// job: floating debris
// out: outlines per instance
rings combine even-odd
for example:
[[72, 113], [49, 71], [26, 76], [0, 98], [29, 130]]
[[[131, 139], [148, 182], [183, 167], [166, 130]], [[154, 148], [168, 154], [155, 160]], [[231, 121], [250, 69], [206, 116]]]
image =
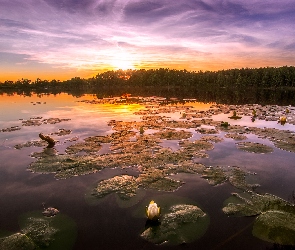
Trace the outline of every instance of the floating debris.
[[49, 208], [44, 208], [44, 212], [43, 210], [42, 214], [47, 217], [51, 217], [56, 216], [59, 212], [59, 210], [55, 208], [51, 207], [47, 207]]
[[238, 142], [240, 143], [236, 143], [238, 149], [242, 149], [241, 150], [253, 153], [265, 154], [266, 153], [272, 153], [274, 149], [266, 145], [260, 143], [248, 142]]
[[48, 144], [47, 148], [52, 148], [54, 147], [56, 142], [55, 141], [54, 139], [47, 135], [47, 136], [42, 134], [41, 132], [39, 135], [39, 136], [42, 140], [46, 141]]

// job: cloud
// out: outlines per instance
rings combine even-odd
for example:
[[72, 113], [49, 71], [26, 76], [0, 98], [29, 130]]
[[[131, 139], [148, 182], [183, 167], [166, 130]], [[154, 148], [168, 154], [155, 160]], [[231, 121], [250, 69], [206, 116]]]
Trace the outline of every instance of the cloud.
[[[179, 1], [163, 0], [90, 0], [86, 1], [76, 0], [0, 0], [0, 52], [15, 55], [14, 61], [39, 63], [49, 65], [53, 68], [88, 70], [111, 67], [112, 62], [116, 59], [116, 54], [130, 55], [136, 65], [163, 65], [182, 67], [176, 63], [188, 66], [194, 71], [194, 65], [203, 63], [205, 69], [211, 65], [218, 65], [221, 69], [229, 66], [230, 60], [235, 61], [242, 59], [246, 66], [254, 65], [255, 58], [260, 62], [264, 61], [273, 64], [260, 66], [271, 66], [285, 61], [289, 63], [295, 64], [295, 53], [293, 49], [295, 41], [295, 31], [293, 27], [293, 23], [295, 16], [295, 8], [293, 0], [283, 0], [279, 2], [272, 0], [267, 1], [253, 0], [183, 0]], [[221, 58], [228, 58], [222, 67]], [[268, 60], [262, 60], [263, 56]], [[14, 65], [11, 60], [11, 68]]]

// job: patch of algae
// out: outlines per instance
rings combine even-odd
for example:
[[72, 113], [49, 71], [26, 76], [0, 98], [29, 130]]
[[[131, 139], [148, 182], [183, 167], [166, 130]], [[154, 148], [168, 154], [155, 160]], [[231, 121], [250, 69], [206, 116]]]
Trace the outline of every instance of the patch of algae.
[[236, 144], [238, 149], [242, 149], [241, 150], [253, 153], [258, 153], [262, 154], [269, 153], [273, 152], [273, 148], [270, 147], [266, 145], [260, 143], [246, 142], [240, 142]]
[[169, 209], [168, 213], [163, 215], [160, 223], [156, 225], [152, 225], [144, 230], [144, 231], [141, 235], [144, 239], [155, 244], [160, 244], [164, 243], [170, 245], [178, 245], [191, 242], [201, 237], [206, 231], [208, 227], [209, 223], [209, 217], [198, 207], [194, 205], [179, 204], [173, 206]]

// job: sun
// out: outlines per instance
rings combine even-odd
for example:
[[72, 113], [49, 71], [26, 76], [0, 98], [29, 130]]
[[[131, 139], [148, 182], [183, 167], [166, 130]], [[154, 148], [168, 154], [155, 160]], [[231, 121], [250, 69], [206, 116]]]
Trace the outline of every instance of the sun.
[[122, 52], [116, 53], [113, 57], [111, 64], [113, 68], [117, 70], [121, 69], [124, 70], [131, 69], [135, 69], [135, 64], [134, 60], [130, 54]]
[[116, 60], [112, 62], [113, 67], [117, 70], [122, 69], [122, 70], [133, 69], [135, 68], [132, 62], [131, 62], [127, 60]]

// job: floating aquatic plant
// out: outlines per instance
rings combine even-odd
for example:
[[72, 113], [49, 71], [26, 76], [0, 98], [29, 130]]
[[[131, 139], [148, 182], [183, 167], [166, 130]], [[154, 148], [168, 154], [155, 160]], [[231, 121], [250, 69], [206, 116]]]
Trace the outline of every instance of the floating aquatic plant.
[[226, 139], [227, 138], [230, 138], [236, 140], [243, 140], [247, 139], [247, 136], [243, 135], [245, 134], [233, 133], [227, 133], [229, 134], [225, 134]]
[[187, 139], [191, 137], [192, 135], [192, 133], [187, 131], [181, 130], [168, 129], [164, 129], [159, 132], [155, 133], [154, 132], [154, 136], [159, 137], [161, 139], [176, 140]]
[[221, 184], [227, 181], [228, 178], [225, 172], [222, 168], [218, 167], [209, 167], [205, 169], [204, 170], [202, 174], [202, 178], [203, 178], [209, 181], [207, 182], [212, 185], [216, 185]]
[[280, 118], [279, 116], [279, 121], [278, 122], [282, 125], [284, 125], [287, 121], [287, 117], [285, 116], [281, 116]]
[[93, 191], [92, 190], [92, 195], [101, 198], [111, 193], [116, 193], [122, 199], [129, 199], [137, 194], [136, 193], [136, 192], [138, 188], [138, 184], [136, 180], [136, 177], [127, 175], [122, 175], [120, 176], [116, 176], [112, 178], [106, 180], [100, 181]]
[[197, 206], [193, 205], [180, 204], [170, 207], [169, 212], [163, 215], [161, 220], [159, 224], [152, 225], [144, 230], [141, 235], [144, 239], [151, 242], [155, 244], [161, 244], [163, 243], [173, 245], [178, 245], [184, 243], [188, 243], [193, 241], [199, 238], [204, 234], [208, 227], [209, 219], [207, 215]]
[[7, 250], [33, 250], [37, 249], [37, 245], [33, 242], [33, 240], [26, 235], [22, 233], [15, 233], [15, 234], [2, 238], [0, 238], [0, 249]]
[[295, 206], [292, 204], [280, 198], [270, 194], [261, 195], [253, 192], [248, 193], [238, 194], [233, 194], [233, 199], [231, 198], [226, 201], [227, 205], [222, 209], [225, 214], [239, 216], [251, 216], [258, 215], [255, 221], [252, 232], [254, 236], [266, 241], [283, 245], [295, 245]]
[[152, 200], [146, 208], [146, 215], [149, 220], [154, 220], [154, 221], [159, 219], [161, 212], [161, 208]]
[[260, 143], [248, 142], [238, 142], [240, 143], [236, 143], [238, 149], [242, 149], [241, 150], [253, 153], [258, 153], [262, 154], [269, 153], [273, 152], [273, 148], [270, 147], [266, 145]]
[[232, 116], [228, 117], [228, 118], [236, 120], [237, 119], [241, 119], [242, 117], [237, 115], [237, 112], [235, 111], [234, 110]]
[[295, 214], [282, 211], [272, 210], [265, 212], [258, 216], [255, 221], [252, 232], [254, 236], [261, 239], [269, 242], [278, 244], [283, 245], [288, 245], [295, 246]]
[[251, 216], [258, 215], [264, 212], [271, 210], [291, 212], [295, 213], [295, 206], [284, 200], [276, 196], [269, 194], [258, 194], [254, 192], [250, 192], [246, 193], [240, 193], [242, 194], [236, 193], [232, 194], [232, 198], [225, 202], [228, 204], [222, 209], [224, 213], [229, 215], [244, 216]]

